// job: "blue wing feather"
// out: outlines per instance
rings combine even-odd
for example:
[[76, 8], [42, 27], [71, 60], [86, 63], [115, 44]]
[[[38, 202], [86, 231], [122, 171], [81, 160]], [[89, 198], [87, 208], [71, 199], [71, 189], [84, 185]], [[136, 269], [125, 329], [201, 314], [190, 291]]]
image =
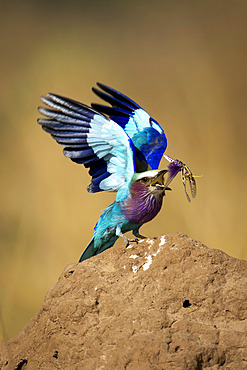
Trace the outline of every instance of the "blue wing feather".
[[164, 131], [157, 121], [156, 121], [135, 102], [123, 94], [114, 89], [100, 83], [96, 83], [103, 92], [93, 87], [93, 92], [103, 100], [112, 105], [112, 107], [93, 103], [91, 106], [98, 111], [102, 113], [107, 114], [110, 118], [121, 126], [131, 139], [136, 149], [136, 159], [135, 163], [137, 172], [141, 172], [147, 170], [148, 168], [157, 169], [164, 152], [167, 146], [167, 140]]

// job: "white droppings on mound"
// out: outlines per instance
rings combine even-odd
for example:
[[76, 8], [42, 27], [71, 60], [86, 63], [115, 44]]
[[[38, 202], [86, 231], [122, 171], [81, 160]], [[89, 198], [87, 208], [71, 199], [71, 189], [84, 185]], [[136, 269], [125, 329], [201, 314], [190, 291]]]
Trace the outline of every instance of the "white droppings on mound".
[[163, 248], [159, 247], [157, 251], [151, 255], [155, 257], [161, 250]]
[[148, 249], [152, 249], [151, 248], [154, 243], [154, 240], [153, 240], [149, 238], [145, 240], [147, 241], [146, 242], [149, 244]]
[[132, 269], [134, 273], [135, 274], [138, 270], [139, 269], [138, 266], [134, 265], [133, 267], [132, 265]]
[[150, 256], [145, 257], [147, 261], [143, 266], [143, 271], [146, 271], [148, 268], [149, 270], [149, 268], [152, 263], [152, 255], [148, 255]]
[[160, 243], [159, 246], [163, 246], [166, 242], [165, 235], [162, 235], [160, 239]]
[[[158, 253], [162, 250], [162, 246], [166, 243], [165, 235], [162, 235], [160, 239], [159, 247], [156, 252], [155, 252], [151, 254], [147, 255], [147, 252], [145, 252], [145, 256], [146, 262], [142, 265], [143, 271], [144, 271], [148, 270], [152, 263], [153, 256], [154, 257], [156, 257]], [[154, 240], [148, 238], [147, 240], [146, 238], [146, 242], [149, 244], [148, 249], [150, 249], [154, 243]], [[136, 265], [134, 265], [133, 264], [132, 269], [135, 274], [139, 269], [140, 268]], [[132, 255], [128, 257], [134, 259], [141, 257], [135, 254]]]
[[[147, 256], [146, 255], [148, 253], [145, 253], [145, 256], [146, 261], [144, 265], [143, 266], [143, 270], [145, 271], [151, 266], [152, 262], [152, 257], [156, 257], [159, 252], [160, 254], [161, 248], [162, 250], [161, 246], [164, 245], [165, 241], [165, 239], [162, 239], [161, 244], [160, 242], [159, 247], [157, 251], [152, 254], [151, 254]], [[153, 240], [152, 241], [153, 243]]]
[[147, 240], [145, 239], [140, 239], [139, 241], [138, 239], [138, 244], [143, 242]]

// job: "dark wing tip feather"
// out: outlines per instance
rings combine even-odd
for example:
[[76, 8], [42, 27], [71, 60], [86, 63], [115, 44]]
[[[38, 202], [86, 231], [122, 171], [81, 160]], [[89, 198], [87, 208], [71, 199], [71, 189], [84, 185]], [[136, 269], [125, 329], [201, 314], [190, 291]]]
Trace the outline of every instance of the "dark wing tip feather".
[[[87, 105], [73, 99], [65, 97], [61, 95], [52, 93], [47, 93], [47, 96], [41, 96], [41, 100], [44, 104], [52, 106], [52, 103], [56, 103], [61, 106], [68, 108], [77, 112], [82, 112], [80, 111], [86, 112], [90, 112], [90, 114], [100, 114], [91, 107]], [[61, 107], [56, 108], [61, 110]]]
[[125, 109], [120, 108], [116, 107], [112, 107], [100, 104], [94, 103], [91, 104], [91, 105], [95, 110], [108, 116], [111, 117], [115, 115], [118, 116], [123, 116], [128, 117], [132, 115], [133, 115], [133, 113], [132, 111], [128, 111]]
[[[126, 104], [133, 109], [139, 109], [141, 108], [139, 104], [138, 104], [128, 97], [120, 92], [108, 86], [101, 83], [97, 82], [97, 86], [102, 90], [108, 94], [109, 94], [123, 104], [123, 102], [126, 106]], [[97, 95], [99, 95], [95, 92], [100, 90], [93, 88], [93, 90]], [[101, 94], [103, 94], [102, 91]], [[94, 91], [95, 90], [97, 91]]]
[[111, 95], [105, 93], [93, 87], [92, 90], [95, 94], [103, 100], [112, 105], [112, 107], [120, 107], [130, 112], [133, 111], [133, 105], [126, 102]]

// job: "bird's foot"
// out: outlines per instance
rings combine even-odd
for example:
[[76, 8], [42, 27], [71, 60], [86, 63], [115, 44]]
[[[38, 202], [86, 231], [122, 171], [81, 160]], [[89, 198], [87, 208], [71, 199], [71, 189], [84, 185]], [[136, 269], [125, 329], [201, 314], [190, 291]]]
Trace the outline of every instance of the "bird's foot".
[[121, 236], [122, 240], [123, 238], [126, 244], [126, 249], [132, 241], [133, 242], [134, 242], [138, 244], [138, 238], [129, 238], [127, 237], [121, 233], [119, 235], [120, 238]]
[[147, 237], [142, 235], [137, 231], [133, 231], [133, 235], [138, 238], [141, 239], [146, 239]]
[[128, 247], [130, 242], [134, 242], [138, 244], [138, 240], [139, 242], [138, 238], [127, 238], [126, 236], [126, 241], [127, 239], [126, 244], [126, 249]]

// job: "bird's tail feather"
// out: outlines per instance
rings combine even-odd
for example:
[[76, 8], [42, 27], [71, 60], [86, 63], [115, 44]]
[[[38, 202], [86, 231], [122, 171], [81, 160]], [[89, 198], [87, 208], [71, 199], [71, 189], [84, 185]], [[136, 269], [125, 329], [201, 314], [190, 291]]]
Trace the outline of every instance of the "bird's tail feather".
[[78, 262], [81, 262], [102, 252], [107, 249], [113, 246], [118, 237], [111, 238], [110, 240], [99, 247], [96, 248], [95, 246], [94, 237], [93, 237], [83, 252]]
[[94, 247], [94, 239], [93, 237], [83, 252], [79, 260], [79, 262], [81, 262], [97, 254], [97, 252]]

